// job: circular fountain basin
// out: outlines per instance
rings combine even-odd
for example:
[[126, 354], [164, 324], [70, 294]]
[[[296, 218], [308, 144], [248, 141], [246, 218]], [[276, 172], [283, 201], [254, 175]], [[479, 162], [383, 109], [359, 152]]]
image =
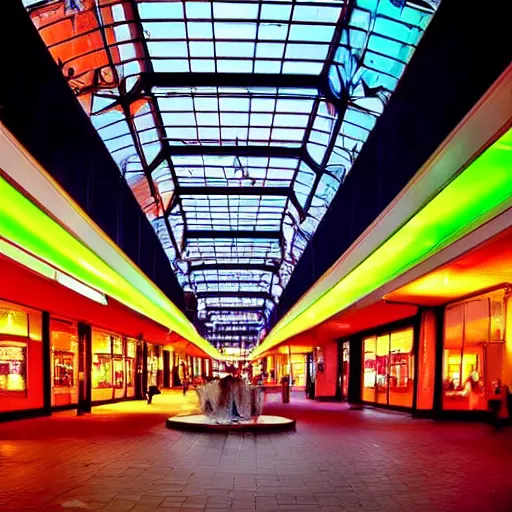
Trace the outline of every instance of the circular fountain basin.
[[219, 423], [214, 419], [202, 414], [190, 414], [188, 415], [179, 415], [171, 417], [166, 420], [166, 426], [170, 429], [183, 431], [206, 432], [278, 432], [294, 430], [296, 424], [295, 420], [279, 416], [263, 415], [259, 416], [256, 421], [252, 420], [241, 420], [237, 422], [229, 423]]

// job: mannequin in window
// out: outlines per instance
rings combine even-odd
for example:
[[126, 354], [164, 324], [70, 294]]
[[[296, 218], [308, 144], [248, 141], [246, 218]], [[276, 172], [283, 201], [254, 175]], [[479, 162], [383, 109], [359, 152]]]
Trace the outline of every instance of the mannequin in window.
[[478, 372], [474, 371], [469, 376], [465, 383], [464, 390], [464, 396], [469, 396], [469, 410], [473, 410], [478, 409], [478, 405], [480, 400], [482, 389], [479, 380], [479, 376]]

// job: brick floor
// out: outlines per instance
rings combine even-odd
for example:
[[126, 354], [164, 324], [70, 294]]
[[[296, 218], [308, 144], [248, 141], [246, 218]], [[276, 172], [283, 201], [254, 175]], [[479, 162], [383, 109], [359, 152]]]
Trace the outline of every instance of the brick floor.
[[42, 510], [46, 511], [77, 510], [188, 512], [368, 511], [457, 512], [461, 511], [508, 512], [512, 511], [512, 431], [495, 433], [486, 425], [439, 423], [413, 419], [401, 414], [377, 411], [350, 411], [342, 404], [313, 402], [294, 397], [288, 406], [269, 399], [265, 412], [286, 415], [297, 419], [297, 432], [267, 435], [183, 433], [167, 430], [164, 425], [165, 416], [182, 411], [194, 411], [195, 403], [193, 393], [184, 399], [177, 393], [156, 397], [152, 406], [137, 402], [96, 408], [91, 416], [79, 417], [67, 412], [47, 418], [0, 424], [0, 511]]

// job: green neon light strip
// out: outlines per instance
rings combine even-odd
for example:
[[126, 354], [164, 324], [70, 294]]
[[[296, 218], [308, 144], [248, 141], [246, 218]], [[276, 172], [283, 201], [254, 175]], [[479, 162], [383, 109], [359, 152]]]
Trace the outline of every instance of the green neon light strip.
[[220, 359], [219, 353], [213, 346], [200, 336], [182, 312], [162, 293], [156, 290], [150, 297], [140, 293], [137, 287], [123, 278], [87, 247], [75, 238], [56, 222], [42, 211], [0, 176], [0, 235], [6, 239], [91, 287], [108, 295], [134, 310], [174, 331], [194, 344], [215, 359]]
[[296, 335], [318, 325], [430, 257], [499, 213], [512, 204], [512, 130], [509, 130], [402, 227], [358, 266], [315, 302], [295, 318], [278, 325], [250, 356], [255, 357]]

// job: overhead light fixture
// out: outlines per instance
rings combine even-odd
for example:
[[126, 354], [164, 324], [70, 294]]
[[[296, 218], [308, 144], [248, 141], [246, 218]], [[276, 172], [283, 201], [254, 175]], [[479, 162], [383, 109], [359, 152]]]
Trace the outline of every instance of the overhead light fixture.
[[61, 285], [89, 299], [104, 305], [108, 305], [108, 301], [106, 295], [92, 288], [72, 277], [56, 269], [52, 266], [15, 245], [8, 242], [0, 238], [0, 253], [40, 275], [57, 282]]
[[70, 276], [67, 275], [57, 270], [55, 272], [55, 280], [60, 284], [90, 299], [103, 305], [108, 305], [108, 301], [106, 295], [84, 284]]

